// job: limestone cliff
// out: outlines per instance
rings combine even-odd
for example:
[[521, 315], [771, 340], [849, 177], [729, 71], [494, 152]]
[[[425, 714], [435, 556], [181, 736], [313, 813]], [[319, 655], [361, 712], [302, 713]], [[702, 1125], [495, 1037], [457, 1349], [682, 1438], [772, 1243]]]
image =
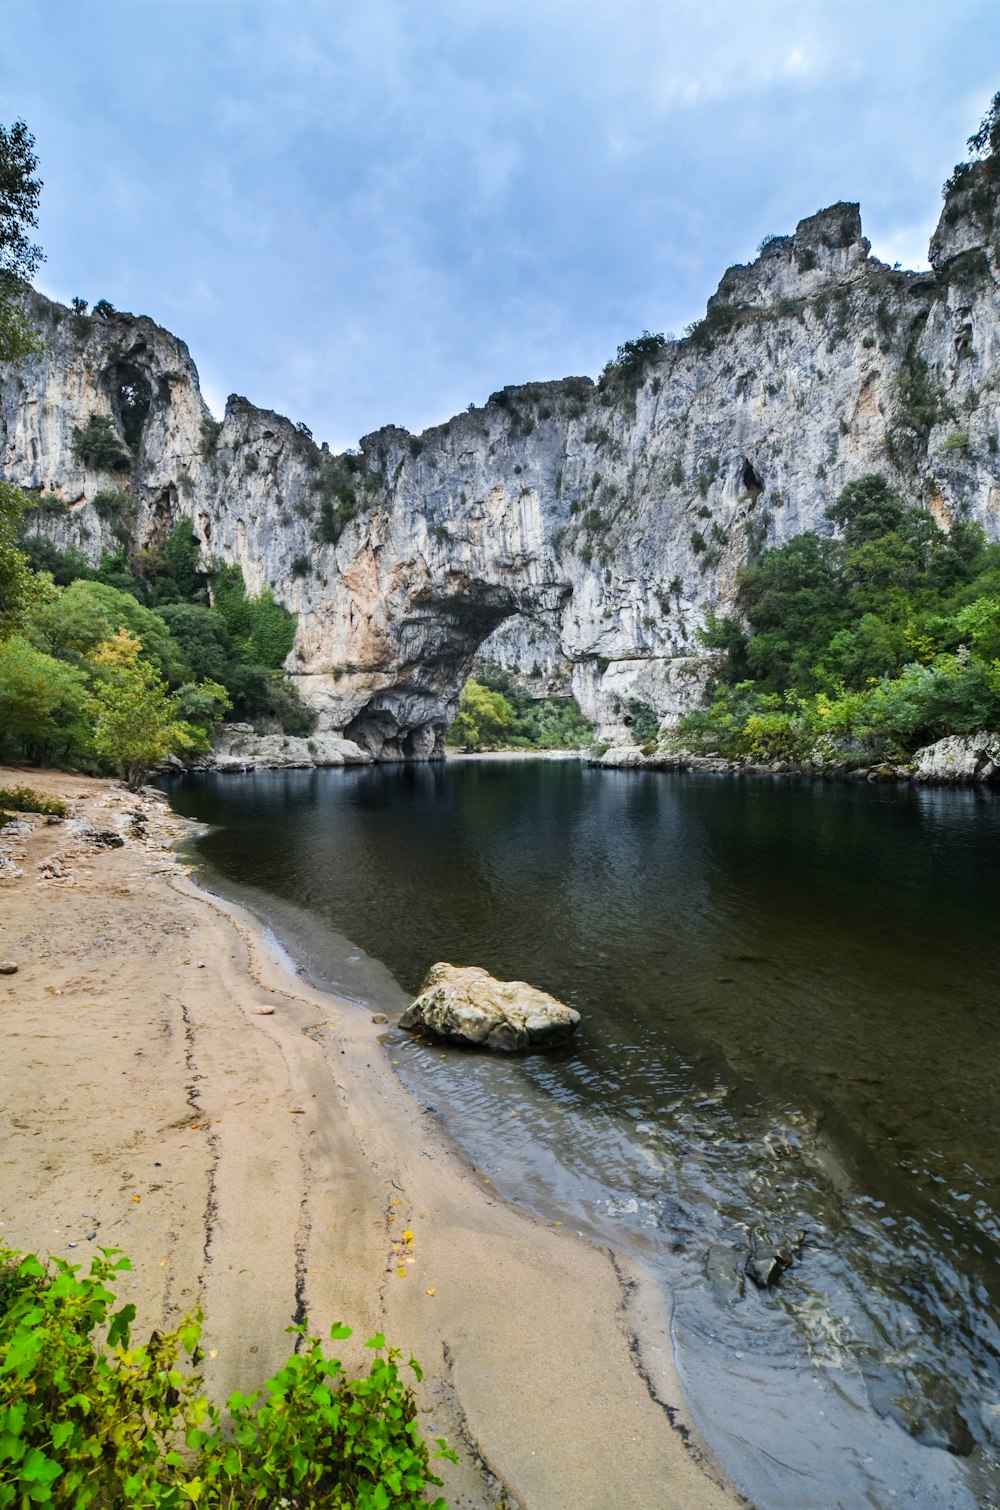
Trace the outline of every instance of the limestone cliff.
[[[391, 426], [364, 438], [359, 454], [335, 457], [286, 419], [233, 396], [220, 427], [207, 411], [187, 347], [149, 320], [112, 312], [82, 317], [33, 294], [29, 311], [46, 338], [43, 354], [4, 372], [0, 394], [0, 463], [4, 475], [39, 493], [34, 526], [61, 545], [77, 544], [95, 561], [126, 529], [134, 548], [156, 543], [181, 515], [192, 519], [206, 558], [240, 563], [251, 590], [266, 584], [300, 618], [288, 670], [320, 715], [320, 729], [342, 731], [380, 758], [430, 756], [438, 749], [478, 649], [563, 685], [567, 672], [582, 709], [607, 738], [626, 737], [630, 699], [650, 704], [664, 721], [675, 718], [699, 693], [707, 669], [695, 637], [706, 610], [730, 606], [738, 568], [765, 546], [824, 525], [823, 509], [849, 479], [881, 470], [945, 524], [965, 512], [999, 535], [998, 374], [1000, 303], [994, 197], [974, 177], [951, 192], [932, 244], [931, 273], [894, 271], [870, 256], [856, 204], [838, 204], [799, 223], [794, 235], [770, 239], [753, 264], [727, 270], [702, 322], [683, 339], [667, 343], [634, 373], [612, 369], [597, 386], [585, 377], [508, 389], [418, 438]], [[85, 468], [74, 458], [73, 429], [94, 412], [109, 415], [133, 449], [128, 471], [112, 475]], [[116, 514], [93, 500], [125, 480], [130, 500]]]

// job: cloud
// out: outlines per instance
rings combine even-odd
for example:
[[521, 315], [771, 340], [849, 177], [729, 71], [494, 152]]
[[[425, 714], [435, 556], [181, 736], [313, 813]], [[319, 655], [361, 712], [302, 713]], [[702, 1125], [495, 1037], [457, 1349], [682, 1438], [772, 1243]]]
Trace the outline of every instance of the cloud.
[[50, 287], [150, 312], [188, 341], [214, 402], [230, 388], [303, 420], [337, 445], [391, 420], [418, 429], [509, 382], [598, 369], [619, 343], [642, 329], [678, 329], [701, 313], [726, 264], [751, 256], [758, 240], [839, 198], [860, 199], [867, 232], [885, 259], [921, 263], [943, 180], [1000, 81], [983, 76], [1000, 34], [1000, 13], [982, 0], [911, 0], [903, 27], [897, 7], [763, 0], [751, 7], [722, 0], [619, 0], [614, 8], [593, 0], [376, 0], [333, 7], [319, 0], [192, 3], [108, 0], [97, 10], [56, 0], [24, 10], [6, 36], [0, 71], [0, 119], [23, 114], [37, 134], [45, 181], [42, 232]]

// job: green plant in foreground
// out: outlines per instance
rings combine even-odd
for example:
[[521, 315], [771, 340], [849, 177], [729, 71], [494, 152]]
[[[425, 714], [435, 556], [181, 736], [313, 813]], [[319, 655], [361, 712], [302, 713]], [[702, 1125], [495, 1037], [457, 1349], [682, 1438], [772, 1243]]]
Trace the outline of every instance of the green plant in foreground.
[[20, 786], [11, 788], [0, 788], [0, 809], [54, 816], [62, 818], [66, 816], [68, 811], [66, 804], [60, 799], [42, 794], [27, 786]]
[[[54, 1257], [46, 1268], [37, 1257], [0, 1249], [0, 1508], [145, 1506], [165, 1510], [194, 1505], [246, 1510], [256, 1505], [336, 1507], [340, 1510], [428, 1510], [423, 1491], [442, 1482], [429, 1469], [431, 1454], [418, 1433], [413, 1392], [400, 1378], [395, 1350], [373, 1360], [368, 1376], [348, 1382], [337, 1359], [327, 1356], [319, 1339], [294, 1326], [305, 1345], [262, 1388], [249, 1395], [235, 1393], [222, 1413], [199, 1392], [201, 1378], [180, 1364], [200, 1362], [201, 1311], [167, 1333], [153, 1332], [147, 1345], [132, 1344], [133, 1304], [114, 1308], [113, 1277], [132, 1265], [117, 1249], [101, 1249], [85, 1277], [79, 1267]], [[329, 1334], [334, 1342], [348, 1338], [351, 1329], [337, 1324]], [[456, 1459], [440, 1439], [432, 1456]], [[380, 1334], [365, 1344], [377, 1353], [386, 1347]], [[447, 1510], [440, 1497], [429, 1509]], [[419, 1381], [418, 1364], [408, 1361]]]

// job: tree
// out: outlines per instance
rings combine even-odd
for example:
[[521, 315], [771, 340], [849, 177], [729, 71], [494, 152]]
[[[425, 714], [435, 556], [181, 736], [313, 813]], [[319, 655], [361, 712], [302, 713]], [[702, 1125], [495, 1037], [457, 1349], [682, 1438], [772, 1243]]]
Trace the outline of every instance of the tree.
[[9, 482], [0, 481], [0, 642], [24, 627], [30, 611], [42, 601], [46, 590], [32, 572], [28, 557], [18, 546], [18, 528], [28, 502], [22, 493]]
[[1000, 91], [993, 98], [989, 108], [984, 116], [978, 129], [968, 140], [967, 145], [970, 152], [979, 159], [1000, 154]]
[[502, 693], [491, 690], [471, 678], [463, 691], [460, 708], [450, 731], [451, 741], [468, 749], [488, 747], [497, 744], [514, 722], [514, 710]]
[[10, 128], [0, 127], [0, 361], [11, 361], [38, 351], [41, 345], [40, 338], [15, 302], [19, 285], [30, 278], [43, 259], [41, 248], [30, 241], [28, 231], [36, 226], [41, 182], [34, 174], [39, 162], [34, 152], [34, 139], [23, 121], [15, 121]]
[[151, 767], [169, 754], [186, 752], [200, 743], [197, 736], [177, 715], [178, 711], [165, 683], [151, 664], [141, 658], [142, 645], [138, 637], [123, 629], [99, 646], [91, 660], [100, 677], [89, 704], [94, 723], [92, 742], [94, 752], [106, 759], [125, 777], [129, 790], [139, 790]]
[[33, 616], [32, 631], [50, 653], [69, 659], [88, 658], [100, 643], [109, 639], [119, 630], [126, 629], [141, 642], [144, 656], [159, 672], [174, 683], [189, 679], [189, 672], [180, 649], [161, 616], [141, 604], [132, 596], [104, 582], [78, 579], [56, 594]]
[[25, 753], [38, 758], [80, 746], [85, 740], [86, 676], [81, 670], [57, 660], [37, 649], [21, 636], [15, 635], [0, 644], [0, 739], [17, 741]]
[[102, 471], [127, 471], [131, 465], [131, 459], [122, 444], [112, 420], [109, 416], [91, 413], [85, 427], [73, 426], [73, 455], [86, 466]]

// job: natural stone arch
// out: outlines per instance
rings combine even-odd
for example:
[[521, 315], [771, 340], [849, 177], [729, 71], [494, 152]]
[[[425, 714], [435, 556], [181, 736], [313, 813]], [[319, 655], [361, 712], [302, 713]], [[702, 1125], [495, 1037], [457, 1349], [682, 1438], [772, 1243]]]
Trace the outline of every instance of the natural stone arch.
[[[371, 687], [342, 731], [378, 760], [430, 759], [443, 757], [444, 742], [478, 651], [501, 624], [516, 617], [553, 619], [566, 603], [573, 591], [568, 583], [544, 583], [535, 587], [513, 590], [507, 585], [467, 581], [445, 594], [424, 591], [411, 605], [412, 615], [402, 628], [403, 655], [392, 679], [376, 674], [379, 686]], [[363, 692], [356, 677], [353, 693]]]

